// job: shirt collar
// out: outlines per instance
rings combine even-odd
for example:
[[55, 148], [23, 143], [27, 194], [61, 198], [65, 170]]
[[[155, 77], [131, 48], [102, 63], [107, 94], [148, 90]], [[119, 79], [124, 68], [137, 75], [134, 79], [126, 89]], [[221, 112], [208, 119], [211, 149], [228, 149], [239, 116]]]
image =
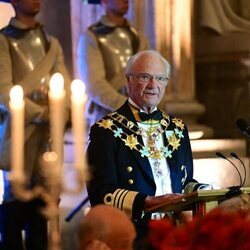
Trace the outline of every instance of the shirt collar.
[[[141, 120], [139, 116], [139, 112], [143, 112], [147, 113], [139, 107], [130, 97], [128, 100], [129, 105], [134, 116], [136, 121], [139, 122], [141, 122]], [[156, 106], [152, 112], [156, 110], [157, 110], [157, 108]], [[145, 122], [143, 123], [147, 124], [149, 123]], [[151, 125], [153, 124], [151, 123], [150, 123]], [[158, 124], [158, 121], [157, 122]]]
[[[147, 113], [142, 109], [130, 98], [129, 97], [128, 101], [136, 110], [137, 108], [137, 112], [144, 112]], [[152, 112], [158, 109], [157, 108], [157, 107], [155, 107]]]

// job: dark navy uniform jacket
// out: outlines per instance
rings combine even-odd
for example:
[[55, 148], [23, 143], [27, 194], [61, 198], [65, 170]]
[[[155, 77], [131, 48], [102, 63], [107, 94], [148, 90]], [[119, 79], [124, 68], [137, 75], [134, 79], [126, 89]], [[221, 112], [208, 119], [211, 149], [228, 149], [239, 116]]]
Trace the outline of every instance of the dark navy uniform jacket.
[[[90, 180], [87, 185], [87, 188], [90, 200], [92, 206], [102, 203], [116, 207], [127, 213], [133, 220], [137, 220], [141, 218], [146, 196], [154, 196], [156, 191], [156, 187], [152, 171], [147, 157], [143, 155], [141, 146], [143, 143], [142, 137], [134, 132], [137, 130], [132, 126], [137, 122], [127, 101], [116, 111], [106, 116], [100, 121], [93, 125], [90, 132], [90, 140], [87, 152], [88, 162], [90, 170]], [[167, 123], [166, 130], [163, 134], [165, 145], [169, 145], [167, 134], [172, 131], [179, 142], [179, 146], [175, 151], [171, 145], [167, 147], [172, 152], [171, 157], [166, 157], [170, 170], [170, 175], [173, 193], [184, 193], [185, 186], [192, 186], [197, 183], [193, 179], [193, 162], [192, 155], [188, 133], [186, 125], [180, 120], [167, 115], [163, 116]]]

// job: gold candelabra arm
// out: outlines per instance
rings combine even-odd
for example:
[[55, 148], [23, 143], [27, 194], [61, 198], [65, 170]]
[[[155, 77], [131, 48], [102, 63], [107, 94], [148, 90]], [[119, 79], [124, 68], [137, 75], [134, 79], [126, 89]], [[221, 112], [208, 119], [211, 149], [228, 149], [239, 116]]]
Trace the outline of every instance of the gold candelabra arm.
[[60, 242], [59, 219], [59, 201], [62, 188], [60, 171], [57, 165], [57, 157], [56, 153], [52, 152], [46, 152], [41, 159], [40, 164], [41, 164], [43, 179], [44, 177], [44, 185], [38, 185], [28, 190], [25, 184], [26, 182], [25, 178], [23, 174], [17, 175], [11, 172], [9, 175], [9, 180], [11, 184], [14, 196], [18, 199], [26, 202], [36, 198], [40, 199], [44, 202], [45, 206], [41, 209], [41, 213], [48, 219], [49, 231], [49, 250], [61, 250]]

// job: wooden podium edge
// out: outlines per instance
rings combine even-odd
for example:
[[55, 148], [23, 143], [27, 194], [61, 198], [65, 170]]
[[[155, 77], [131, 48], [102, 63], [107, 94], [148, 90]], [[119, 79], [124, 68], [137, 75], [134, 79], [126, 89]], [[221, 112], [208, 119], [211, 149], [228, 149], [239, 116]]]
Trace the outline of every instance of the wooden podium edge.
[[[230, 191], [230, 188], [226, 188], [224, 189], [204, 190], [199, 190], [185, 195], [180, 198], [180, 200], [169, 201], [166, 203], [161, 204], [154, 207], [148, 210], [147, 213], [160, 212], [167, 213], [165, 212], [176, 211], [192, 210], [192, 206], [199, 202], [219, 201], [224, 199], [226, 194], [226, 193]], [[242, 187], [240, 188], [243, 194], [250, 194], [250, 187]]]
[[196, 191], [188, 194], [185, 194], [181, 197], [178, 199], [173, 200], [175, 201], [169, 201], [165, 203], [161, 204], [158, 205], [151, 208], [146, 212], [148, 213], [159, 212], [163, 212], [178, 211], [183, 210], [183, 208], [191, 204], [196, 200], [198, 196], [198, 192]]

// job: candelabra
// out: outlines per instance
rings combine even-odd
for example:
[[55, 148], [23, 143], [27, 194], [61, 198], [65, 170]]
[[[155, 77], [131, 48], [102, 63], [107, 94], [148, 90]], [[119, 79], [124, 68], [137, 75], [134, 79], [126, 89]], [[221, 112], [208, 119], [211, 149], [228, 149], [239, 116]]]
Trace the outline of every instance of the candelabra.
[[59, 212], [59, 202], [61, 191], [77, 193], [82, 190], [85, 182], [86, 166], [84, 155], [85, 121], [84, 116], [84, 111], [86, 99], [85, 92], [85, 85], [79, 80], [74, 80], [71, 85], [71, 99], [72, 129], [74, 141], [74, 150], [75, 168], [77, 180], [77, 188], [68, 190], [65, 186], [62, 180], [63, 152], [63, 144], [65, 108], [65, 98], [64, 81], [61, 74], [57, 73], [52, 76], [50, 83], [50, 89], [48, 94], [50, 115], [49, 117], [50, 123], [51, 150], [43, 154], [40, 160], [41, 173], [44, 181], [42, 185], [37, 185], [31, 189], [26, 189], [25, 184], [24, 166], [23, 168], [24, 156], [23, 152], [24, 144], [24, 109], [25, 105], [23, 97], [23, 92], [21, 87], [17, 85], [12, 88], [10, 94], [10, 108], [12, 121], [11, 126], [11, 169], [9, 177], [15, 197], [24, 201], [28, 201], [38, 197], [44, 201], [45, 206], [42, 212], [49, 222], [49, 250], [60, 250], [60, 237], [58, 220]]

